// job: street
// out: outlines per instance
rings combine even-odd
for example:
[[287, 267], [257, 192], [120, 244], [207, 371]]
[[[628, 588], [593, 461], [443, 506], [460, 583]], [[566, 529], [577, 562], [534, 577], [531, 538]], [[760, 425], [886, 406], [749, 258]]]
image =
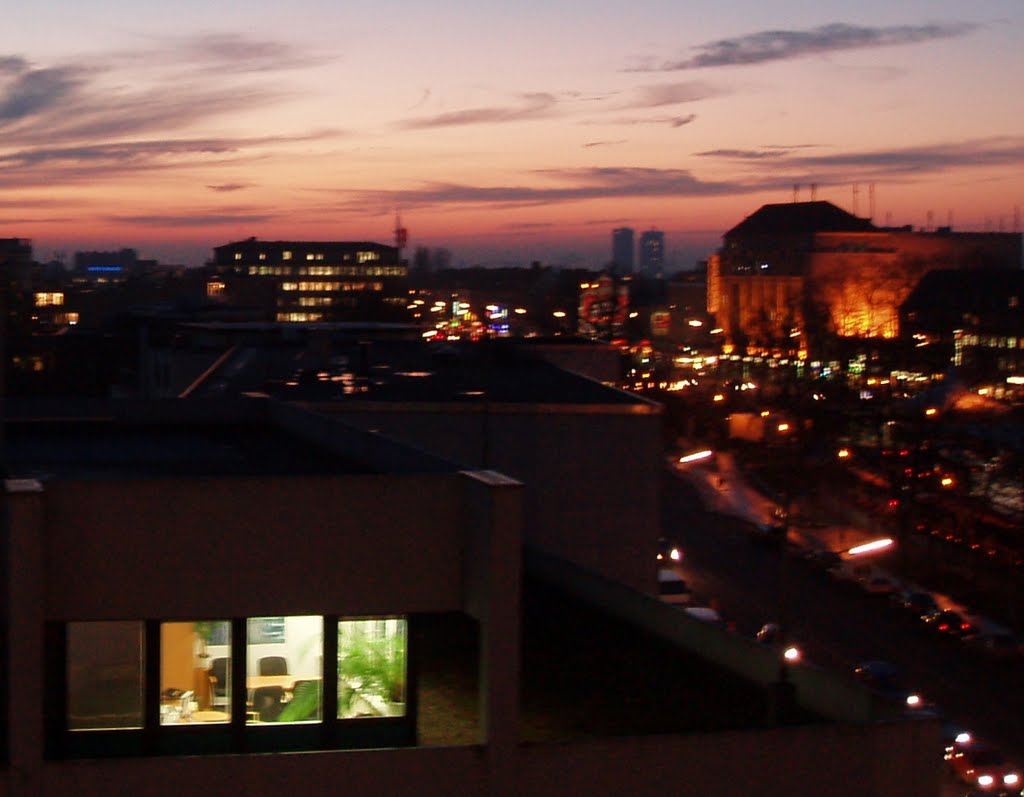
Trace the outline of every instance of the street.
[[793, 553], [752, 539], [747, 521], [705, 510], [695, 487], [667, 468], [663, 480], [663, 532], [683, 544], [685, 559], [680, 569], [696, 596], [712, 603], [739, 633], [753, 635], [764, 622], [782, 620], [788, 637], [803, 646], [808, 661], [830, 669], [850, 671], [857, 662], [880, 658], [899, 666], [907, 685], [939, 706], [948, 720], [965, 727], [1002, 749], [1013, 760], [1024, 763], [1024, 698], [1020, 665], [997, 665], [972, 657], [957, 640], [939, 636], [921, 623], [901, 615], [884, 597], [868, 595], [853, 585], [840, 584]]

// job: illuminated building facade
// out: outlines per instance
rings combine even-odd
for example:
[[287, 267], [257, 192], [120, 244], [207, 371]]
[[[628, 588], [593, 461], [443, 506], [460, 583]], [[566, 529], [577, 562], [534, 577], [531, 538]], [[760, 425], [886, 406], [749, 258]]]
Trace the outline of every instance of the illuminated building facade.
[[251, 238], [214, 248], [213, 268], [217, 276], [209, 281], [208, 296], [233, 304], [246, 303], [264, 305], [270, 320], [281, 322], [313, 322], [347, 320], [392, 320], [406, 317], [408, 268], [396, 247], [369, 242], [262, 241]]
[[720, 253], [709, 261], [709, 309], [713, 309], [728, 343], [754, 353], [794, 355], [816, 348], [825, 337], [893, 339], [899, 335], [899, 307], [924, 275], [936, 269], [1021, 268], [1021, 235], [1014, 233], [955, 233], [945, 227], [932, 232], [876, 227], [867, 219], [857, 217], [825, 201], [765, 205], [726, 233]]

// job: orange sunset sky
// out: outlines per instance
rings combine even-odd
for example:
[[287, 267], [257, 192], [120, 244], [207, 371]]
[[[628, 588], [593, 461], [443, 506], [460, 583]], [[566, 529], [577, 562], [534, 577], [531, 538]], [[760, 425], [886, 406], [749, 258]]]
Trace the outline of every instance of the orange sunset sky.
[[601, 266], [609, 259], [612, 227], [659, 228], [666, 233], [669, 270], [689, 268], [716, 248], [723, 232], [765, 203], [810, 198], [811, 192], [881, 224], [947, 225], [963, 230], [1019, 230], [1024, 193], [1024, 4], [1019, 0], [927, 0], [840, 2], [692, 0], [457, 2], [453, 0], [238, 2], [213, 0], [126, 4], [103, 0], [21, 3], [5, 12], [0, 53], [0, 237], [30, 238], [39, 261], [83, 249], [137, 248], [141, 256], [199, 266], [216, 246], [239, 238], [391, 241], [396, 211], [409, 229], [409, 246], [447, 247], [457, 263]]

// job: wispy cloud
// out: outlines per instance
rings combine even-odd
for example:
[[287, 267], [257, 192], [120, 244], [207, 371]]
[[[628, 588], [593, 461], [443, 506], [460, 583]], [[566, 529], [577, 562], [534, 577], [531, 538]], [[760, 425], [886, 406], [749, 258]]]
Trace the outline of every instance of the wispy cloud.
[[248, 211], [235, 212], [219, 210], [208, 214], [201, 212], [178, 215], [117, 215], [108, 217], [108, 220], [117, 223], [150, 227], [166, 227], [170, 228], [189, 227], [211, 227], [244, 223], [261, 224], [273, 221], [275, 217], [273, 214]]
[[[56, 185], [88, 179], [114, 180], [127, 170], [159, 169], [171, 164], [208, 163], [212, 157], [240, 157], [243, 151], [293, 140], [298, 137], [208, 138], [195, 136], [193, 132], [222, 116], [269, 106], [295, 96], [296, 92], [275, 81], [276, 72], [314, 65], [323, 61], [285, 42], [255, 40], [233, 34], [157, 40], [146, 51], [119, 52], [100, 57], [85, 57], [56, 64], [38, 65], [18, 55], [0, 55], [0, 186]], [[338, 131], [321, 131], [316, 136], [338, 135]]]
[[627, 139], [617, 139], [619, 140], [607, 141], [597, 141], [587, 142], [582, 145], [585, 148], [593, 148], [598, 147], [613, 146], [626, 143]]
[[224, 184], [207, 185], [206, 188], [214, 192], [223, 193], [233, 192], [246, 189], [250, 187], [250, 184], [246, 183], [222, 183]]
[[720, 96], [726, 92], [722, 89], [703, 82], [692, 81], [675, 83], [649, 85], [639, 87], [634, 90], [633, 97], [625, 102], [621, 107], [629, 109], [660, 107], [685, 103], [690, 103], [713, 97]]
[[754, 190], [737, 183], [700, 181], [688, 170], [621, 167], [598, 167], [582, 169], [542, 170], [529, 173], [528, 184], [518, 185], [486, 186], [451, 183], [430, 183], [409, 190], [384, 192], [360, 191], [348, 194], [351, 206], [418, 207], [440, 205], [528, 206], [599, 199], [647, 197], [694, 197], [728, 195]]
[[845, 23], [833, 23], [806, 30], [768, 30], [747, 35], [708, 42], [694, 47], [695, 54], [687, 58], [656, 63], [648, 62], [626, 71], [675, 71], [714, 67], [755, 64], [833, 52], [878, 47], [912, 44], [966, 35], [977, 28], [976, 24], [963, 22], [876, 27], [861, 26]]
[[366, 190], [342, 192], [344, 207], [376, 213], [398, 206], [405, 208], [481, 206], [519, 207], [587, 201], [592, 199], [689, 198], [732, 196], [789, 188], [795, 181], [822, 184], [847, 184], [853, 179], [884, 178], [910, 180], [967, 167], [1024, 167], [1024, 138], [999, 138], [986, 140], [958, 142], [921, 147], [834, 154], [807, 154], [817, 145], [770, 146], [755, 150], [723, 149], [699, 153], [702, 157], [749, 164], [752, 168], [729, 179], [705, 180], [684, 169], [613, 167], [539, 170], [527, 173], [519, 184], [489, 185], [432, 182], [407, 190], [381, 192]]
[[508, 106], [497, 106], [470, 108], [425, 117], [406, 120], [399, 123], [399, 127], [406, 129], [423, 129], [493, 123], [503, 123], [542, 118], [551, 116], [557, 104], [557, 98], [551, 93], [528, 93], [520, 96], [516, 104]]
[[900, 148], [826, 154], [802, 154], [806, 146], [788, 149], [779, 147], [756, 150], [741, 150], [725, 149], [696, 153], [700, 156], [742, 162], [770, 160], [777, 164], [774, 168], [784, 168], [794, 172], [821, 173], [823, 182], [827, 179], [846, 181], [852, 176], [860, 177], [864, 175], [877, 177], [932, 174], [970, 167], [1003, 167], [1024, 168], [1024, 137], [997, 137], [993, 138]]
[[603, 120], [599, 124], [635, 125], [667, 125], [674, 128], [682, 127], [691, 123], [697, 119], [697, 114], [690, 114], [682, 116], [631, 117], [616, 117]]

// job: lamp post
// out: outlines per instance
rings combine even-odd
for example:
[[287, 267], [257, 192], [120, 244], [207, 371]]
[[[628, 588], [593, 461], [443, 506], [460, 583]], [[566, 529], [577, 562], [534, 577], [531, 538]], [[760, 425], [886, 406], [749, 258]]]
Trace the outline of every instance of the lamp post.
[[793, 473], [796, 458], [795, 454], [798, 441], [790, 423], [784, 421], [776, 424], [775, 429], [785, 455], [781, 458], [787, 466], [788, 472], [784, 482], [782, 497], [782, 514], [776, 535], [780, 545], [777, 573], [777, 628], [776, 643], [777, 669], [775, 681], [771, 684], [770, 705], [771, 723], [777, 725], [783, 725], [792, 721], [796, 706], [796, 689], [790, 678], [789, 665], [799, 659], [798, 652], [788, 644], [789, 624], [787, 592], [788, 538], [793, 497]]

